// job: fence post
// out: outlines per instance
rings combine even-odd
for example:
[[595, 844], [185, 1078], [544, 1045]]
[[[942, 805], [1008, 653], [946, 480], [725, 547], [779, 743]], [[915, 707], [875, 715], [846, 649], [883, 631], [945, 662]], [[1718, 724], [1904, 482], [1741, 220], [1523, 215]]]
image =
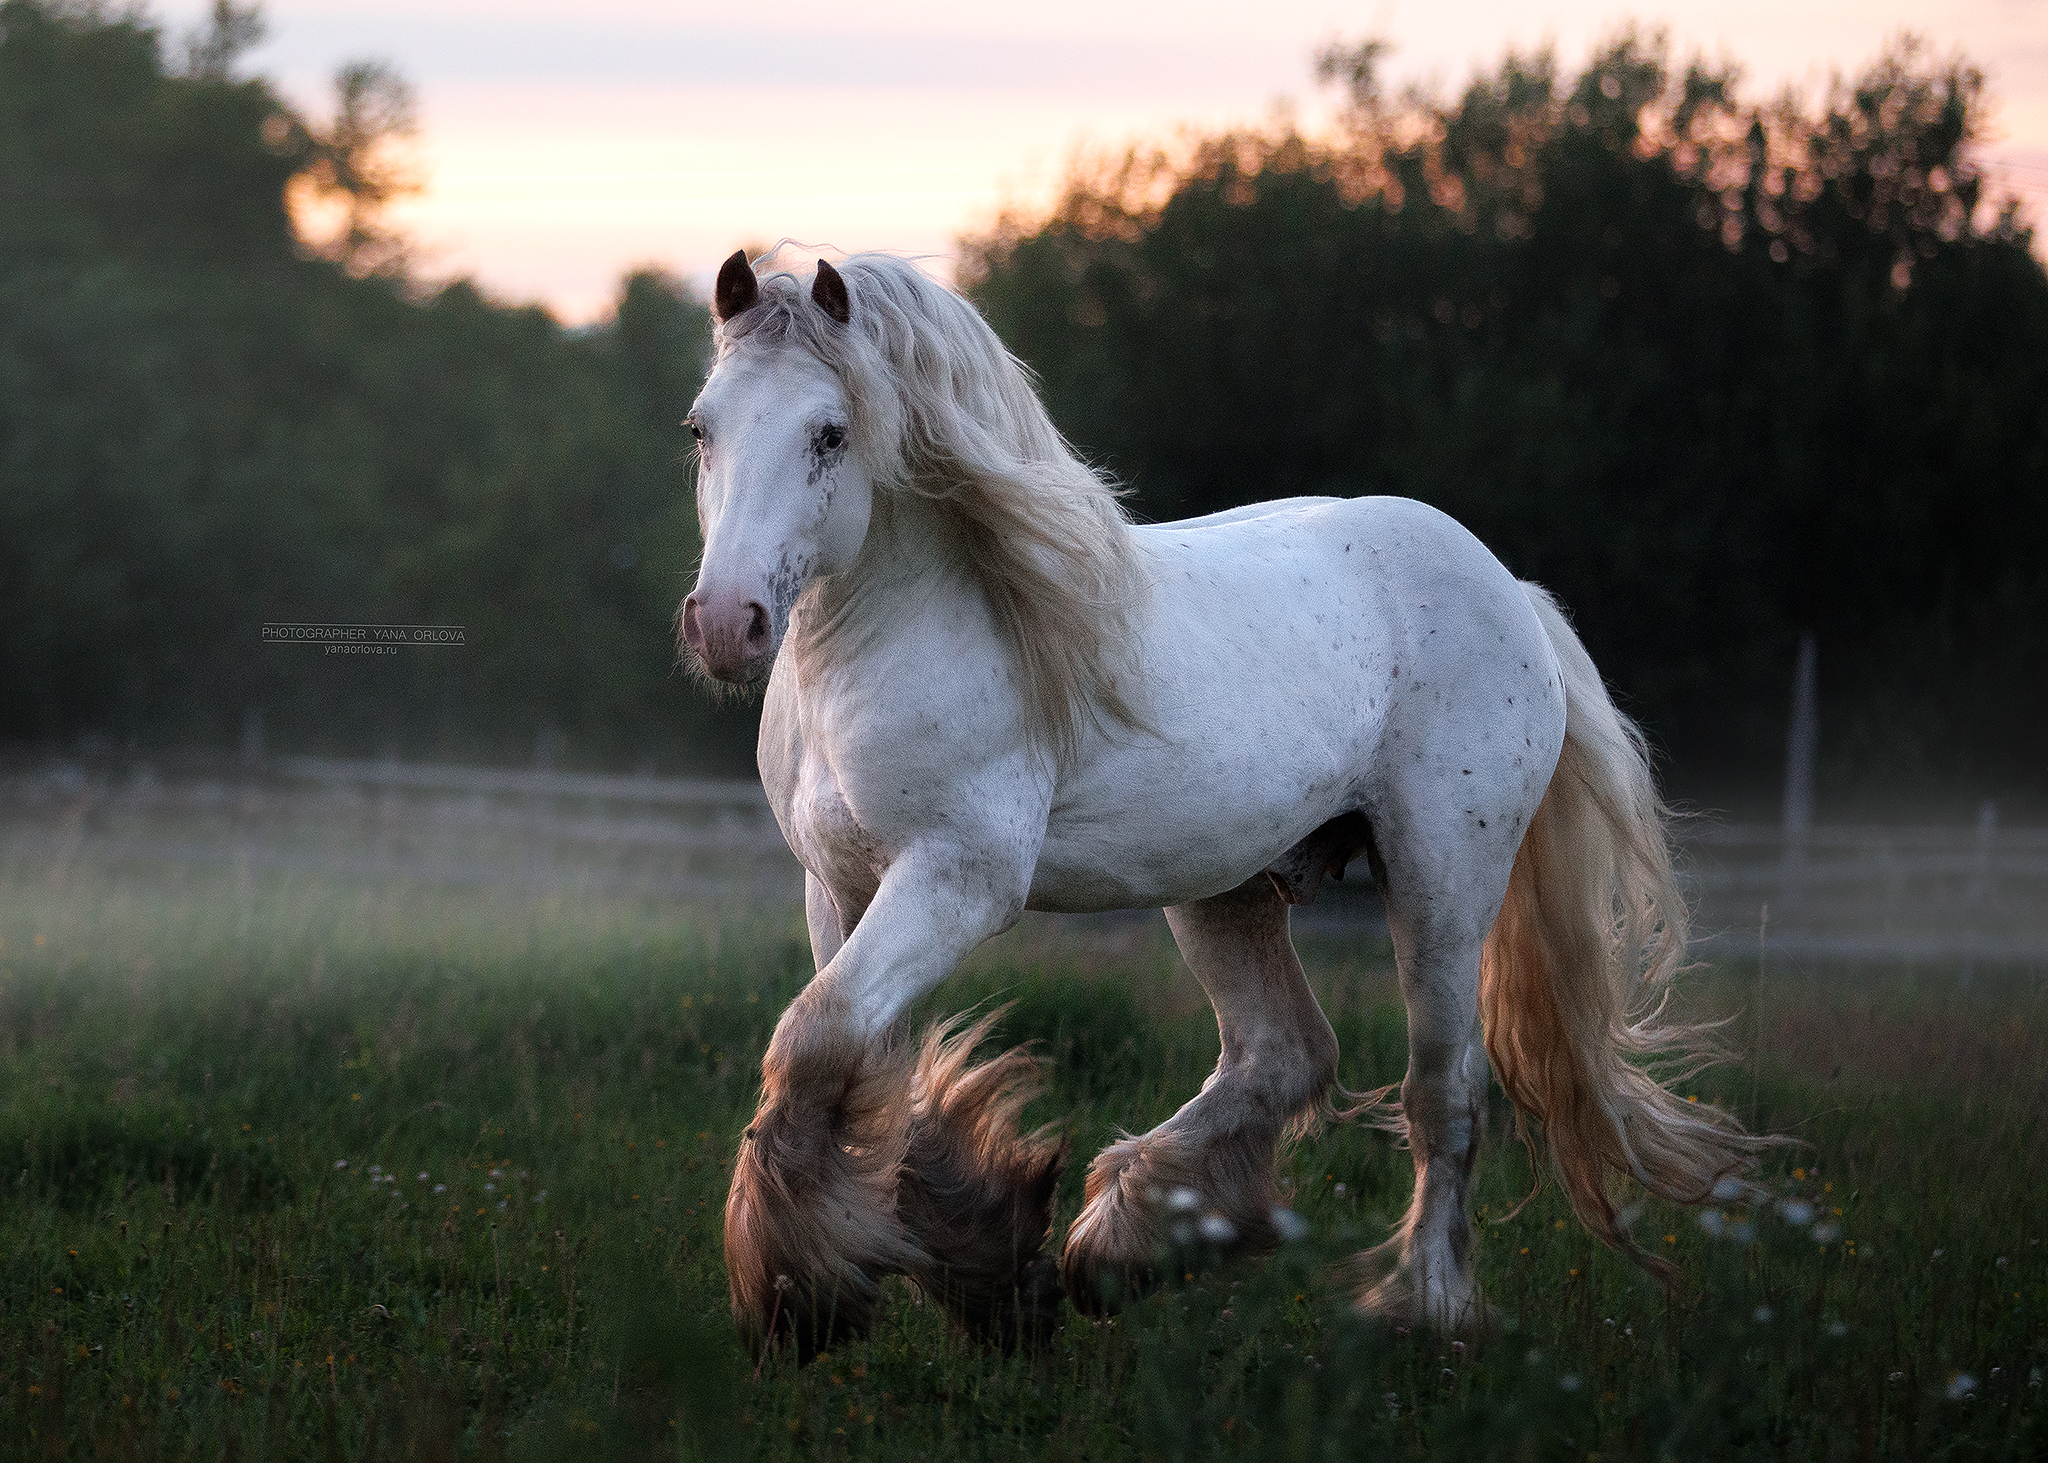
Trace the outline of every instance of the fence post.
[[[1973, 871], [1965, 895], [1965, 906], [1971, 917], [1972, 928], [1967, 934], [1971, 940], [1977, 939], [1981, 927], [1976, 917], [1989, 901], [1992, 887], [1997, 818], [1996, 803], [1986, 798], [1980, 805], [1975, 830]], [[1969, 988], [1974, 972], [1974, 957], [1966, 953], [1959, 977], [1959, 987], [1965, 991]]]
[[1991, 892], [1997, 825], [1997, 807], [1994, 801], [1987, 799], [1980, 804], [1975, 828], [1974, 865], [1971, 882], [1967, 892], [1967, 904], [1974, 910], [1988, 902]]
[[1764, 1042], [1764, 1018], [1765, 978], [1769, 905], [1767, 900], [1761, 905], [1758, 924], [1757, 969], [1752, 1018], [1752, 1078], [1748, 1118], [1750, 1126], [1755, 1128]]
[[1805, 880], [1807, 847], [1814, 816], [1815, 776], [1818, 736], [1817, 711], [1817, 644], [1812, 630], [1802, 632], [1795, 670], [1793, 698], [1788, 739], [1782, 818], [1781, 904], [1796, 908]]

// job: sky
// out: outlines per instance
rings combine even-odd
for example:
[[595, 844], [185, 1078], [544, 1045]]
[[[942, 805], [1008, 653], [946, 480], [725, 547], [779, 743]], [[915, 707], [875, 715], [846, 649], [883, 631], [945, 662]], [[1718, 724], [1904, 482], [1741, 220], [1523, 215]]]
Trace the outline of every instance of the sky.
[[[1833, 72], [1856, 73], [1904, 30], [1985, 69], [1994, 103], [1987, 153], [1999, 182], [2024, 195], [2035, 222], [2048, 225], [2048, 0], [1362, 0], [1042, 0], [1002, 7], [917, 0], [781, 0], [773, 6], [616, 0], [267, 0], [268, 37], [243, 60], [317, 120], [331, 114], [331, 75], [347, 59], [389, 60], [415, 87], [421, 129], [410, 154], [421, 189], [391, 212], [428, 278], [470, 277], [499, 299], [542, 302], [571, 323], [603, 318], [628, 268], [660, 265], [703, 287], [733, 248], [789, 238], [841, 249], [887, 248], [934, 255], [941, 274], [960, 234], [985, 228], [1003, 209], [1045, 206], [1077, 155], [1272, 119], [1286, 108], [1311, 130], [1327, 122], [1335, 101], [1312, 80], [1312, 54], [1331, 39], [1390, 39], [1389, 79], [1451, 90], [1514, 50], [1552, 46], [1567, 73], [1628, 24], [1669, 33], [1676, 55], [1740, 63], [1746, 96], [1762, 100], [1789, 83], [1817, 95]], [[211, 0], [158, 0], [153, 11], [173, 38], [199, 23]]]

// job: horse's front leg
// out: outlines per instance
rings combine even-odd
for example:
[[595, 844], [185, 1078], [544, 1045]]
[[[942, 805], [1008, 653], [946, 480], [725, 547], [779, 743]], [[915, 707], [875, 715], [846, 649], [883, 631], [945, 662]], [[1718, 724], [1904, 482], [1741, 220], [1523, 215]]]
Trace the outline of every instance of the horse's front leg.
[[[958, 1159], [962, 1151], [1042, 1185], [1048, 1211], [1057, 1152], [1034, 1167], [1031, 1144], [992, 1135], [979, 1145], [957, 1141], [962, 1124], [970, 1136], [1014, 1111], [1014, 1096], [1030, 1074], [1014, 1065], [991, 1080], [952, 1043], [932, 1042], [915, 1054], [893, 1029], [905, 1007], [951, 972], [965, 952], [1016, 920], [1025, 885], [1017, 871], [955, 849], [930, 848], [898, 857], [859, 922], [781, 1018], [763, 1060], [762, 1097], [736, 1158], [726, 1214], [726, 1252], [734, 1315], [750, 1342], [759, 1347], [773, 1332], [792, 1335], [804, 1357], [871, 1324], [885, 1275], [907, 1273], [951, 1300], [963, 1292], [946, 1261], [947, 1234], [933, 1232], [932, 1215], [964, 1211], [963, 1223], [989, 1218], [961, 1189], [980, 1169]], [[812, 898], [814, 927], [822, 907]]]
[[1185, 958], [1216, 1010], [1221, 1040], [1219, 1063], [1200, 1093], [1158, 1128], [1107, 1147], [1090, 1165], [1084, 1209], [1069, 1230], [1063, 1260], [1068, 1289], [1078, 1303], [1099, 1309], [1120, 1302], [1149, 1280], [1156, 1252], [1182, 1223], [1211, 1243], [1257, 1250], [1274, 1242], [1276, 1144], [1290, 1123], [1312, 1118], [1336, 1082], [1338, 1043], [1306, 982], [1288, 933], [1288, 911], [1269, 878], [1261, 874], [1231, 893], [1167, 910], [1168, 921]]

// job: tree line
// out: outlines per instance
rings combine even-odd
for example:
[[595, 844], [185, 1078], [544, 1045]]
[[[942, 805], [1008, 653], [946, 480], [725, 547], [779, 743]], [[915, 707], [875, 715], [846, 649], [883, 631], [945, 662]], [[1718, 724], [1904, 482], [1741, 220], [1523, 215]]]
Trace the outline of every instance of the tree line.
[[[611, 318], [589, 330], [569, 330], [540, 309], [500, 305], [465, 281], [430, 289], [407, 271], [402, 242], [382, 227], [379, 205], [403, 188], [408, 95], [389, 68], [360, 62], [341, 69], [332, 119], [302, 117], [267, 81], [236, 76], [236, 56], [261, 33], [255, 12], [217, 5], [212, 26], [180, 49], [136, 14], [31, 0], [0, 4], [0, 623], [0, 737], [38, 743], [108, 742], [233, 748], [258, 727], [270, 748], [524, 762], [540, 748], [582, 765], [742, 770], [752, 766], [748, 715], [713, 709], [676, 670], [671, 620], [698, 551], [680, 420], [701, 377], [709, 340], [708, 313], [675, 278], [644, 270], [623, 279]], [[286, 620], [462, 625], [464, 646], [349, 659], [263, 641], [262, 624]], [[293, 228], [295, 189], [339, 206], [339, 236], [314, 248]]]
[[2015, 206], [1991, 198], [1975, 151], [1985, 108], [1981, 74], [1907, 40], [1820, 98], [1746, 102], [1730, 70], [1674, 65], [1660, 40], [1626, 34], [1570, 76], [1549, 55], [1513, 56], [1453, 98], [1386, 92], [1380, 43], [1331, 47], [1318, 70], [1345, 98], [1336, 136], [1287, 130], [1213, 135], [1174, 155], [1136, 150], [1077, 173], [1046, 216], [1007, 218], [968, 245], [968, 288], [1007, 341], [1038, 370], [1055, 415], [1074, 441], [1127, 482], [1139, 513], [1163, 520], [1282, 494], [1398, 493], [1432, 502], [1465, 521], [1517, 571], [1561, 593], [1605, 673], [1666, 753], [1677, 791], [1711, 801], [1765, 793], [1782, 771], [1796, 645], [1807, 630], [1819, 643], [1822, 806], [1894, 801], [1908, 787], [1966, 809], [1986, 795], [2039, 804], [2048, 767], [2048, 281]]
[[[2018, 212], [1990, 197], [1975, 150], [1986, 104], [1977, 72], [1906, 42], [1820, 98], [1747, 102], [1732, 72], [1674, 64], [1660, 42], [1627, 34], [1569, 76], [1548, 55], [1514, 56], [1452, 98], [1384, 89], [1381, 45], [1333, 46], [1317, 66], [1345, 103], [1334, 133], [1234, 132], [1078, 169], [1055, 207], [964, 241], [962, 281], [1001, 334], [1036, 371], [1061, 427], [1130, 487], [1136, 512], [1160, 520], [1291, 493], [1405, 493], [1440, 505], [1567, 602], [1608, 678], [1653, 733], [1678, 793], [1721, 803], [1776, 784], [1800, 634], [1820, 644], [1821, 791], [1827, 805], [1919, 787], [1940, 798], [2039, 803], [2048, 790], [2039, 732], [2048, 703], [2048, 282]], [[330, 118], [309, 118], [235, 66], [261, 21], [225, 0], [181, 49], [143, 16], [47, 0], [0, 3], [0, 738], [232, 746], [260, 723], [272, 747], [523, 762], [540, 747], [578, 765], [740, 770], [751, 764], [752, 713], [698, 696], [675, 670], [671, 620], [698, 548], [679, 419], [704, 370], [710, 321], [686, 288], [655, 270], [626, 276], [609, 319], [580, 331], [462, 283], [424, 285], [379, 211], [403, 186], [409, 95], [389, 67], [344, 66]], [[262, 642], [264, 621], [460, 623], [464, 647], [350, 661]], [[302, 238], [291, 203], [325, 197], [343, 221], [331, 241]]]

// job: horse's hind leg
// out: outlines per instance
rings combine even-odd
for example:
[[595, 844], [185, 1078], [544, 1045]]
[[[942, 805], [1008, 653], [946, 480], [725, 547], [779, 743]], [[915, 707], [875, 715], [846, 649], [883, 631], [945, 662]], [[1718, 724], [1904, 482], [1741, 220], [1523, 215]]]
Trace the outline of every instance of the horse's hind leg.
[[1216, 1009], [1221, 1040], [1219, 1063], [1200, 1093], [1165, 1123], [1144, 1135], [1121, 1139], [1090, 1164], [1084, 1208], [1068, 1232], [1063, 1261], [1069, 1292], [1080, 1305], [1100, 1307], [1128, 1297], [1149, 1275], [1157, 1246], [1175, 1221], [1196, 1224], [1210, 1242], [1263, 1248], [1273, 1243], [1275, 1145], [1289, 1122], [1312, 1112], [1335, 1083], [1338, 1049], [1334, 1034], [1310, 991], [1288, 935], [1287, 910], [1268, 876], [1262, 874], [1228, 894], [1167, 910], [1169, 924], [1188, 964]]
[[1365, 1258], [1368, 1268], [1392, 1267], [1358, 1297], [1361, 1310], [1399, 1322], [1465, 1329], [1483, 1319], [1471, 1257], [1472, 1230], [1467, 1215], [1467, 1191], [1480, 1136], [1489, 1071], [1477, 1023], [1478, 942], [1446, 941], [1417, 953], [1414, 946], [1398, 957], [1410, 1029], [1410, 1067], [1401, 1087], [1402, 1111], [1416, 1176], [1412, 1203], [1392, 1238]]
[[1373, 872], [1385, 898], [1409, 1027], [1409, 1068], [1401, 1088], [1402, 1112], [1416, 1177], [1412, 1204], [1390, 1240], [1362, 1258], [1365, 1270], [1380, 1273], [1357, 1297], [1361, 1311], [1402, 1323], [1470, 1330], [1487, 1320], [1474, 1273], [1466, 1194], [1480, 1139], [1489, 1072], [1478, 1011], [1481, 949], [1505, 888], [1513, 852], [1512, 841], [1472, 839], [1426, 795], [1399, 798], [1374, 818], [1379, 841]]

